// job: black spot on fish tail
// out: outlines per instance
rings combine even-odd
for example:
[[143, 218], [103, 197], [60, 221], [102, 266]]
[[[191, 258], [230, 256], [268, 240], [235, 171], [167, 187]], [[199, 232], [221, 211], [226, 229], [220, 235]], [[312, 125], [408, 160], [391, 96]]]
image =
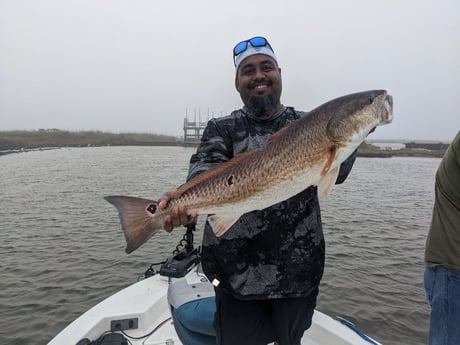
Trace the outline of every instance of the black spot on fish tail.
[[147, 207], [147, 211], [151, 213], [152, 214], [153, 214], [156, 212], [157, 206], [155, 204], [151, 204]]

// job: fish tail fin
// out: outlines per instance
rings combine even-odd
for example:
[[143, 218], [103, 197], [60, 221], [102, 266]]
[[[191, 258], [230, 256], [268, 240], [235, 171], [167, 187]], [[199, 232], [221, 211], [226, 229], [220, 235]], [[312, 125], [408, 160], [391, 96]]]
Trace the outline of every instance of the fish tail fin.
[[119, 213], [120, 220], [127, 244], [125, 252], [129, 254], [148, 240], [153, 235], [160, 230], [163, 226], [159, 220], [155, 219], [154, 214], [157, 208], [158, 203], [152, 200], [123, 196], [108, 196], [103, 198], [116, 207]]

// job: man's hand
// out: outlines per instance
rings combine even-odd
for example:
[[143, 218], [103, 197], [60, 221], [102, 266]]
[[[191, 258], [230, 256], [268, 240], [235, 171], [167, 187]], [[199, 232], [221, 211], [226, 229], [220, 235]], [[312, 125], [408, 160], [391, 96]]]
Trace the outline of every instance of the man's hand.
[[[172, 215], [168, 215], [165, 219], [163, 228], [168, 232], [172, 232], [173, 228], [181, 225], [185, 225], [190, 223], [196, 221], [197, 216], [196, 212], [190, 215], [187, 214], [187, 210], [184, 205], [180, 205], [175, 207]], [[177, 197], [177, 191], [173, 190], [174, 191], [169, 191], [163, 194], [159, 200], [158, 205], [159, 209], [163, 209], [167, 207], [169, 201], [172, 199]]]

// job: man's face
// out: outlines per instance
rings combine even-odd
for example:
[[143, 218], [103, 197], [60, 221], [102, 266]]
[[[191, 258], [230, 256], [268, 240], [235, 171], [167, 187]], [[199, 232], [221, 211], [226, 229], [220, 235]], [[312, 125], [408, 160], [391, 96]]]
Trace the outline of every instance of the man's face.
[[259, 117], [264, 118], [268, 118], [278, 111], [281, 105], [280, 100], [282, 87], [281, 74], [281, 70], [273, 59], [267, 55], [257, 54], [247, 57], [240, 65], [237, 74], [235, 84], [243, 102], [250, 112]]

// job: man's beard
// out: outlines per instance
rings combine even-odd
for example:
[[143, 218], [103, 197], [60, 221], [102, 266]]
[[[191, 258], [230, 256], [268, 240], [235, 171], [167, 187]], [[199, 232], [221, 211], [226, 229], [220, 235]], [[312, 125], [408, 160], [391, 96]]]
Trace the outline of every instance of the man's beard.
[[264, 96], [251, 96], [249, 99], [248, 110], [255, 116], [261, 118], [265, 118], [269, 117], [276, 108], [277, 104], [275, 96], [272, 93]]

